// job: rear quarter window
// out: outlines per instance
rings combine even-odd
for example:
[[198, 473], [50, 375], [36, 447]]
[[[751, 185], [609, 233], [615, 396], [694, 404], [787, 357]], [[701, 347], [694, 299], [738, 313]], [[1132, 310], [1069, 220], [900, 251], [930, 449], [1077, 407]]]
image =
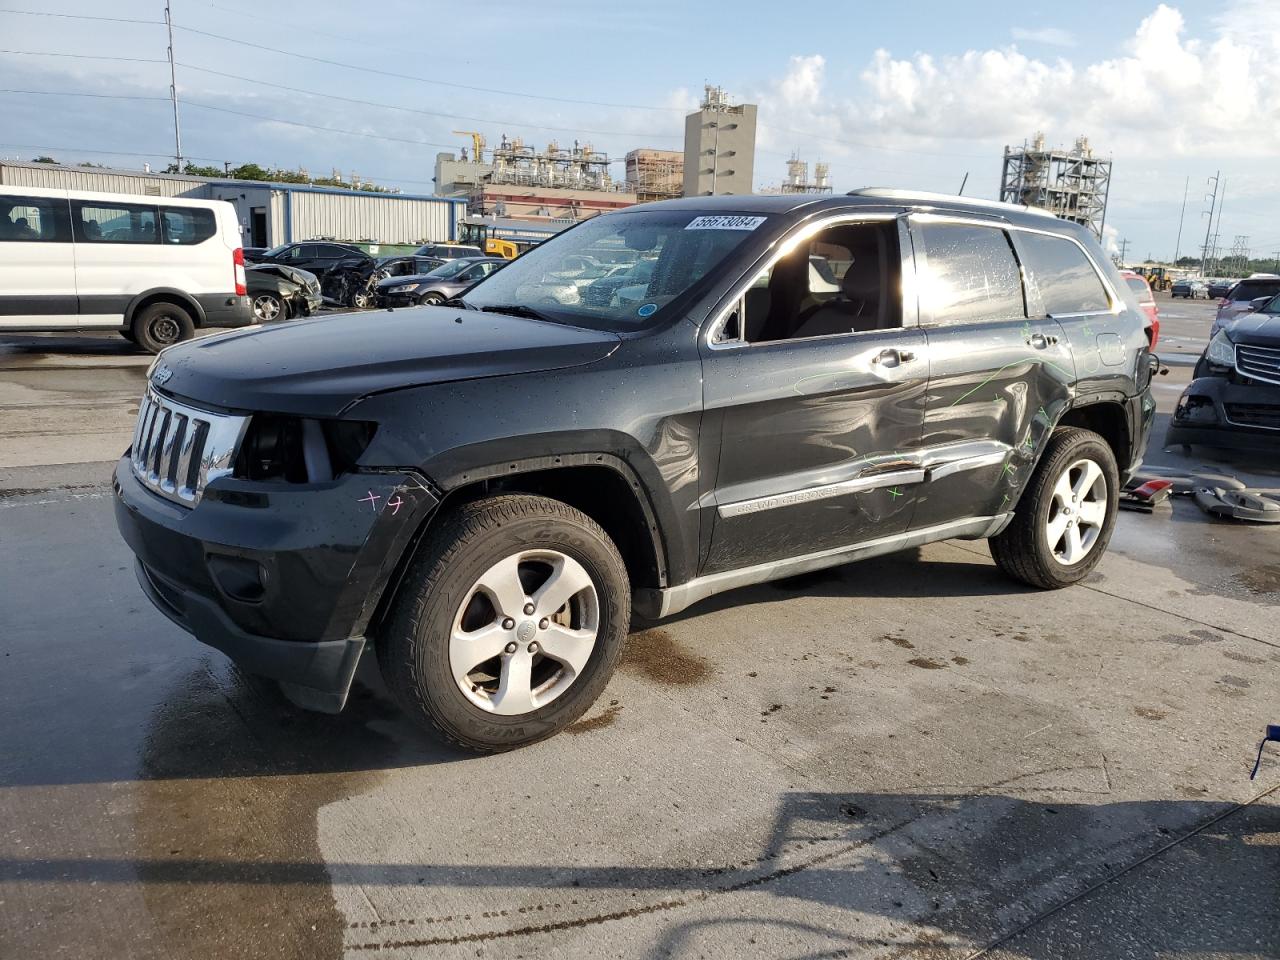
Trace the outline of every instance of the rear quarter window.
[[1136, 277], [1130, 277], [1125, 279], [1128, 286], [1138, 298], [1140, 302], [1151, 299], [1151, 293], [1146, 283], [1143, 279]]
[[927, 274], [921, 281], [921, 295], [936, 325], [1025, 318], [1026, 313], [1023, 289], [1018, 264], [1006, 233], [998, 228], [963, 224], [941, 223], [924, 223], [918, 228], [927, 254]]
[[217, 230], [215, 214], [212, 210], [197, 208], [161, 208], [161, 220], [163, 228], [163, 239], [166, 244], [183, 245], [193, 245], [201, 243], [213, 237]]
[[1024, 263], [1040, 294], [1044, 311], [1049, 315], [1107, 312], [1111, 306], [1107, 292], [1092, 263], [1080, 247], [1073, 242], [1064, 238], [1022, 231], [1018, 236], [1019, 248], [1024, 257]]

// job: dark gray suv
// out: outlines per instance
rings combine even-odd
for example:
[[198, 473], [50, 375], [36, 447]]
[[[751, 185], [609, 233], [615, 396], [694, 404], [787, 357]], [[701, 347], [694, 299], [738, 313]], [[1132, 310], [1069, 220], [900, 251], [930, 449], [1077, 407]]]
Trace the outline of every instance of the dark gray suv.
[[554, 237], [442, 306], [368, 317], [332, 317], [172, 347], [157, 358], [131, 448], [115, 469], [116, 515], [150, 599], [177, 623], [314, 709], [341, 710], [362, 652], [372, 643], [387, 684], [407, 713], [452, 740], [478, 750], [500, 750], [549, 736], [581, 715], [609, 681], [636, 612], [658, 619], [720, 592], [950, 538], [987, 539], [999, 568], [1021, 583], [1052, 589], [1079, 582], [1099, 562], [1113, 530], [1121, 484], [1140, 463], [1152, 421], [1151, 358], [1143, 315], [1128, 288], [1085, 228], [1027, 208], [949, 197], [867, 189], [844, 197], [729, 196], [650, 203], [588, 220]]

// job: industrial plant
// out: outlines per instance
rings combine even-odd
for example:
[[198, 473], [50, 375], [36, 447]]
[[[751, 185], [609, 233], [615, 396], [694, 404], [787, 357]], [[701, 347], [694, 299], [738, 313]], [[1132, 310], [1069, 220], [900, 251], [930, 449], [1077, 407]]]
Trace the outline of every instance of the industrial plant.
[[1029, 146], [1026, 142], [1020, 147], [1005, 147], [999, 200], [1042, 208], [1066, 219], [1086, 226], [1101, 239], [1106, 218], [1107, 198], [1111, 176], [1112, 160], [1095, 157], [1087, 137], [1079, 136], [1070, 149], [1046, 149], [1044, 133], [1037, 133]]

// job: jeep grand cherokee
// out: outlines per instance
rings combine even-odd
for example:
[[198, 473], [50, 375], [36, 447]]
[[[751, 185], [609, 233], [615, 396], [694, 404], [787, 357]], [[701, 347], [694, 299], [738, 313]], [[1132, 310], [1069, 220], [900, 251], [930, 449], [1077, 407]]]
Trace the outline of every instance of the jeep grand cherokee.
[[[508, 748], [549, 736], [580, 716], [607, 684], [636, 610], [650, 619], [668, 616], [715, 593], [949, 538], [987, 539], [998, 567], [1017, 580], [1045, 589], [1077, 583], [1098, 563], [1112, 533], [1121, 483], [1140, 462], [1152, 420], [1149, 345], [1134, 297], [1086, 229], [1027, 208], [942, 196], [867, 189], [839, 198], [726, 196], [647, 204], [584, 221], [498, 271], [447, 305], [317, 320], [205, 339], [167, 349], [153, 367], [131, 448], [115, 469], [116, 515], [149, 598], [175, 622], [314, 709], [341, 710], [363, 649], [372, 644], [389, 688], [407, 713], [456, 742], [481, 751]], [[634, 265], [595, 296], [580, 264]]]

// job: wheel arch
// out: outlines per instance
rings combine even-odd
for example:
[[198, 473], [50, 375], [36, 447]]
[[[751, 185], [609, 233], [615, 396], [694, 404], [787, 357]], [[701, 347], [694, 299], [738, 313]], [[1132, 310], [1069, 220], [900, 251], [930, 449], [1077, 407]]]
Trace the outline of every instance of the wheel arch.
[[206, 318], [204, 310], [192, 296], [176, 288], [161, 287], [149, 289], [135, 296], [126, 307], [124, 315], [125, 326], [130, 326], [140, 311], [156, 303], [172, 303], [187, 311], [196, 327], [202, 326]]
[[1132, 444], [1133, 435], [1127, 408], [1121, 398], [1102, 398], [1086, 403], [1073, 405], [1066, 410], [1057, 422], [1056, 427], [1079, 427], [1096, 433], [1104, 439], [1113, 452], [1122, 477], [1129, 471], [1133, 455]]
[[653, 506], [640, 479], [624, 459], [607, 453], [569, 453], [548, 455], [470, 469], [444, 492], [440, 502], [421, 523], [400, 557], [369, 622], [368, 632], [375, 635], [384, 623], [413, 560], [444, 514], [462, 504], [502, 493], [523, 493], [548, 497], [577, 508], [597, 522], [613, 540], [623, 558], [633, 588], [665, 588], [668, 584], [667, 552]]

